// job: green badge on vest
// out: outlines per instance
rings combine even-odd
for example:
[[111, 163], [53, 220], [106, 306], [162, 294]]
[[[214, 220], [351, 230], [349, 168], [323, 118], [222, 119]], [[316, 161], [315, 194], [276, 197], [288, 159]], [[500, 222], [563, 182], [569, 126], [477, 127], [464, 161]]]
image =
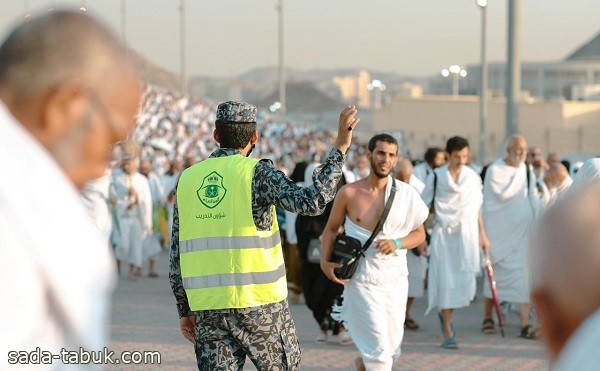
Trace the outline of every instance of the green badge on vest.
[[223, 177], [218, 173], [214, 171], [208, 175], [204, 178], [201, 186], [197, 191], [197, 195], [201, 203], [207, 207], [212, 209], [218, 205], [223, 199], [227, 191], [223, 184]]

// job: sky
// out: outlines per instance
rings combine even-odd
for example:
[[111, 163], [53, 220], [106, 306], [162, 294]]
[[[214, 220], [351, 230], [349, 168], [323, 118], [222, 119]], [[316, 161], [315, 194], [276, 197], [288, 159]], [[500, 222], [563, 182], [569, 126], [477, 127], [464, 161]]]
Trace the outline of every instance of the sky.
[[[320, 68], [359, 68], [415, 76], [433, 75], [452, 64], [466, 65], [479, 63], [481, 13], [474, 0], [284, 0], [284, 58], [286, 67], [305, 69]], [[257, 67], [278, 65], [277, 0], [185, 0], [185, 67], [188, 75], [231, 77]], [[600, 0], [521, 0], [521, 36], [520, 49], [522, 61], [559, 61], [600, 32]], [[180, 72], [180, 0], [125, 0], [125, 34], [128, 45], [159, 66], [176, 73]], [[82, 5], [121, 37], [121, 0], [54, 1], [50, 0], [0, 0], [0, 34], [3, 40], [13, 23], [22, 20], [26, 7], [33, 13], [46, 10], [50, 7], [76, 9]], [[487, 0], [488, 61], [506, 61], [507, 16], [508, 0]]]

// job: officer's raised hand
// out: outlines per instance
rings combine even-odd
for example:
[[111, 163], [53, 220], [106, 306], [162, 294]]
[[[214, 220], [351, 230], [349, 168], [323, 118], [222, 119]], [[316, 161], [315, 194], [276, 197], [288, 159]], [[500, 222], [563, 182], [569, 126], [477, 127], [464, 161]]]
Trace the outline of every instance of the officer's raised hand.
[[356, 126], [359, 123], [360, 119], [355, 117], [357, 113], [357, 110], [355, 106], [348, 106], [340, 113], [339, 122], [337, 143], [337, 147], [342, 153], [346, 153], [351, 143], [352, 135], [352, 131]]

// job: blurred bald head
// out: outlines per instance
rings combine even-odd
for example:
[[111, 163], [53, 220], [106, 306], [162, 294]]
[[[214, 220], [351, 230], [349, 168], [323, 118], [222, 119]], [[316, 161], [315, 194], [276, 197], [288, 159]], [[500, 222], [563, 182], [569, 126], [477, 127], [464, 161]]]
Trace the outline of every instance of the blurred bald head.
[[525, 138], [521, 135], [517, 134], [513, 134], [506, 139], [505, 145], [507, 156], [505, 160], [508, 165], [513, 166], [518, 166], [525, 161], [527, 154], [527, 142]]
[[559, 162], [554, 162], [556, 163], [551, 164], [545, 176], [544, 180], [548, 187], [557, 187], [561, 185], [566, 179], [570, 177], [569, 172], [563, 164]]
[[[82, 80], [88, 83], [100, 83], [103, 76], [110, 74], [111, 70], [126, 60], [126, 53], [117, 40], [102, 26], [92, 18], [79, 12], [55, 11], [21, 22], [8, 36], [0, 48], [0, 87], [19, 99], [27, 99], [45, 89], [55, 88], [71, 80]], [[129, 67], [127, 62], [123, 67]]]
[[557, 203], [546, 212], [534, 240], [531, 253], [532, 271], [532, 298], [537, 307], [545, 339], [553, 356], [557, 355], [571, 335], [586, 318], [600, 308], [600, 182], [569, 194]]
[[566, 167], [562, 163], [558, 162], [553, 162], [555, 163], [550, 164], [550, 168], [549, 171], [563, 181], [568, 175], [569, 177], [569, 173]]
[[400, 158], [397, 163], [396, 166], [396, 178], [406, 183], [408, 183], [413, 173], [413, 167], [412, 163], [409, 159], [405, 158]]
[[140, 83], [134, 66], [127, 57], [126, 51], [114, 36], [91, 17], [78, 12], [54, 11], [22, 22], [10, 33], [0, 47], [0, 98], [15, 119], [43, 145], [76, 186], [81, 188], [89, 179], [102, 176], [109, 160], [111, 145], [126, 138], [134, 123], [133, 119], [138, 109], [140, 94]]
[[559, 155], [555, 152], [551, 152], [547, 157], [547, 162], [550, 166], [551, 165], [555, 163], [560, 163], [561, 160]]

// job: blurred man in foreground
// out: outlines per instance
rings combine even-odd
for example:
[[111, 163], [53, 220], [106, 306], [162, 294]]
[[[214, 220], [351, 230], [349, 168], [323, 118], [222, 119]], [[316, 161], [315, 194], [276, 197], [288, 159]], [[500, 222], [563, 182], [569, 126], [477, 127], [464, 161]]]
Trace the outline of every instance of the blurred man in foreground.
[[[39, 349], [59, 354], [62, 349], [76, 351], [81, 347], [88, 351], [101, 349], [104, 344], [110, 295], [116, 278], [110, 251], [97, 231], [80, 200], [78, 191], [88, 180], [102, 176], [107, 168], [111, 145], [125, 138], [132, 127], [140, 96], [139, 82], [133, 66], [126, 58], [126, 52], [109, 32], [89, 16], [72, 12], [56, 11], [37, 17], [31, 18], [14, 29], [0, 47], [0, 159], [13, 159], [0, 162], [0, 173], [7, 175], [0, 184], [0, 300], [2, 307], [0, 318], [0, 369], [6, 369], [9, 362], [14, 364], [14, 352]], [[53, 365], [35, 364], [35, 369], [62, 369], [66, 367], [55, 360]]]
[[539, 230], [534, 240], [531, 259], [532, 271], [532, 298], [539, 316], [544, 340], [553, 360], [553, 370], [597, 370], [600, 363], [600, 278], [600, 191], [600, 183], [596, 182], [568, 194], [545, 213]]

